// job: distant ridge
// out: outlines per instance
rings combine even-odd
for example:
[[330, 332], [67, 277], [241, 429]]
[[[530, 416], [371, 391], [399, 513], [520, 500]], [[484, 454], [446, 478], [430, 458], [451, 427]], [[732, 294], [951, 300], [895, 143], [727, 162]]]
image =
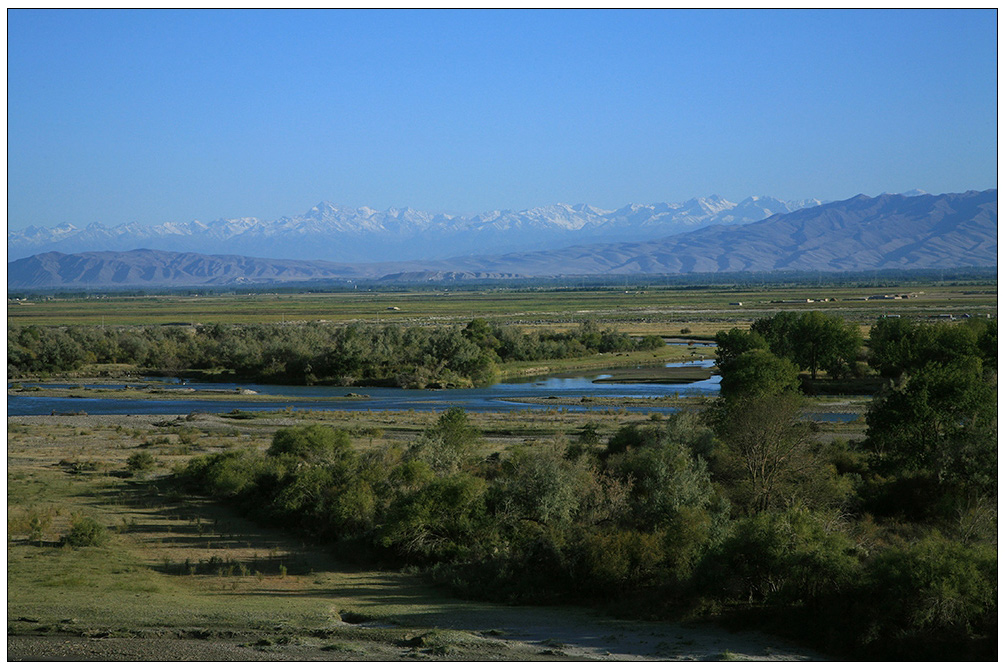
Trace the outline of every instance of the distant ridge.
[[232, 254], [346, 262], [371, 262], [434, 259], [474, 253], [554, 249], [577, 243], [649, 240], [717, 224], [744, 224], [819, 203], [816, 199], [789, 203], [770, 197], [750, 197], [737, 204], [713, 195], [679, 203], [633, 204], [611, 211], [585, 205], [559, 204], [520, 211], [493, 211], [472, 216], [434, 214], [409, 208], [380, 211], [366, 207], [352, 208], [321, 202], [302, 215], [267, 221], [251, 218], [220, 219], [212, 222], [166, 223], [148, 226], [131, 223], [108, 227], [96, 222], [81, 228], [65, 223], [52, 228], [34, 227], [8, 232], [8, 261], [50, 251], [72, 253], [143, 248], [212, 254]]
[[956, 194], [908, 196], [886, 194], [872, 198], [863, 195], [786, 214], [777, 214], [757, 223], [741, 226], [718, 225], [649, 242], [577, 246], [560, 250], [456, 260], [450, 265], [456, 269], [478, 269], [535, 275], [611, 274], [719, 272], [796, 270], [829, 271], [941, 268], [997, 265], [997, 189]]
[[51, 252], [17, 260], [8, 264], [8, 289], [71, 287], [173, 286], [367, 279], [426, 282], [577, 275], [668, 274], [725, 272], [905, 270], [997, 266], [997, 189], [956, 194], [907, 196], [885, 194], [874, 198], [862, 196], [770, 217], [747, 225], [715, 225], [649, 242], [586, 245], [534, 252], [460, 257], [446, 260], [355, 264], [147, 250], [94, 252], [71, 254]]

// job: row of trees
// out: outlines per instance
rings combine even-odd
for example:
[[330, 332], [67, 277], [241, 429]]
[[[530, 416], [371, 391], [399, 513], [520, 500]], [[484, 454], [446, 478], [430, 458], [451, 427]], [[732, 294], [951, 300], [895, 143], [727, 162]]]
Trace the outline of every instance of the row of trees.
[[752, 463], [753, 440], [744, 426], [685, 412], [665, 421], [626, 425], [598, 445], [590, 424], [568, 438], [526, 444], [499, 455], [484, 457], [477, 432], [459, 408], [442, 413], [436, 425], [405, 447], [357, 450], [346, 433], [318, 425], [279, 430], [267, 452], [239, 450], [192, 459], [177, 479], [191, 489], [230, 501], [256, 519], [277, 524], [329, 544], [340, 554], [392, 565], [413, 564], [464, 594], [504, 601], [618, 603], [626, 610], [645, 609], [656, 615], [752, 608], [839, 654], [877, 658], [981, 657], [973, 638], [993, 637], [996, 628], [997, 558], [991, 525], [936, 517], [908, 525], [873, 502], [868, 458], [842, 444], [820, 445], [782, 411], [764, 418], [764, 403], [731, 409], [778, 422], [788, 446], [775, 462], [774, 481], [764, 481]]
[[48, 328], [34, 326], [8, 329], [8, 376], [74, 371], [87, 363], [131, 364], [149, 370], [176, 375], [192, 370], [229, 372], [240, 379], [295, 384], [327, 383], [345, 385], [376, 383], [411, 387], [480, 385], [495, 381], [500, 362], [569, 358], [604, 352], [654, 349], [664, 345], [659, 337], [634, 338], [587, 322], [571, 332], [523, 332], [516, 327], [495, 325], [477, 318], [464, 327], [340, 326], [318, 323], [287, 325], [212, 325], [193, 327], [158, 327], [116, 328], [82, 327]]
[[[955, 350], [965, 374], [914, 359], [870, 408], [864, 443], [822, 442], [802, 416], [806, 406], [796, 384], [797, 365], [760, 347], [741, 352], [724, 364], [723, 395], [705, 410], [627, 424], [605, 438], [589, 423], [562, 438], [526, 444], [485, 457], [478, 433], [460, 408], [442, 413], [435, 426], [404, 447], [359, 451], [346, 434], [319, 425], [279, 431], [268, 452], [236, 451], [194, 459], [178, 478], [192, 488], [231, 500], [257, 519], [278, 523], [340, 547], [340, 552], [416, 565], [465, 594], [514, 601], [620, 602], [626, 610], [646, 609], [656, 614], [750, 610], [835, 654], [875, 658], [990, 658], [996, 651], [997, 605], [996, 379], [977, 347]], [[969, 335], [949, 334], [942, 327], [975, 327], [913, 323], [902, 336], [970, 341]], [[727, 383], [732, 373], [748, 373], [749, 380]], [[993, 324], [984, 324], [975, 340], [991, 335]], [[872, 331], [882, 335], [889, 326], [880, 321]]]
[[[954, 507], [972, 502], [983, 503], [996, 493], [997, 429], [997, 329], [995, 320], [975, 319], [961, 323], [911, 321], [906, 319], [880, 318], [870, 331], [868, 362], [888, 382], [870, 405], [867, 417], [868, 431], [863, 447], [869, 453], [872, 472], [887, 477], [888, 501], [906, 512], [908, 499], [913, 499], [915, 517], [934, 511], [939, 502]], [[810, 330], [833, 346], [816, 346], [817, 359], [828, 359], [832, 375], [858, 355], [858, 344], [853, 328], [834, 317], [821, 318], [811, 312], [799, 316], [784, 313], [754, 322], [749, 333], [737, 329], [718, 333], [718, 362], [722, 375], [720, 411], [723, 421], [751, 437], [758, 433], [756, 414], [751, 425], [734, 407], [759, 405], [764, 414], [799, 404], [799, 368], [815, 358], [808, 351], [812, 346], [801, 338]], [[775, 457], [783, 457], [790, 440], [781, 432], [761, 440]], [[761, 485], [767, 486], [771, 476], [760, 472]], [[756, 493], [770, 494], [766, 488]]]
[[840, 316], [812, 311], [808, 312], [781, 312], [772, 317], [755, 320], [748, 332], [735, 328], [717, 333], [716, 337], [718, 362], [725, 375], [729, 366], [745, 353], [761, 350], [770, 352], [775, 357], [787, 360], [800, 369], [808, 369], [815, 380], [819, 371], [825, 371], [833, 377], [842, 377], [852, 374], [860, 374], [863, 370], [856, 364], [864, 342], [856, 324], [845, 322]]

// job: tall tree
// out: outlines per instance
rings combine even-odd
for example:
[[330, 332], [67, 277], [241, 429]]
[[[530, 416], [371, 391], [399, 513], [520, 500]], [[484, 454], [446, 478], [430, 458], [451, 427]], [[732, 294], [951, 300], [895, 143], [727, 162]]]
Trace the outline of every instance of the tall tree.
[[879, 469], [890, 474], [922, 474], [931, 476], [945, 491], [962, 491], [995, 494], [997, 484], [997, 399], [995, 379], [984, 372], [982, 362], [973, 356], [952, 363], [930, 362], [908, 377], [905, 382], [876, 399], [867, 413], [868, 427], [866, 445], [874, 454]]

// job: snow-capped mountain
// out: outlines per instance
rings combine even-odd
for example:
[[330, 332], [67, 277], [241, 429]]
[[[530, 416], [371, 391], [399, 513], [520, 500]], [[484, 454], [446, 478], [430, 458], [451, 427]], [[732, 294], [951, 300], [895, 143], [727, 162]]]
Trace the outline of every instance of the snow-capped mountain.
[[736, 204], [714, 195], [676, 203], [633, 204], [611, 211], [583, 204], [559, 204], [520, 211], [500, 210], [468, 216], [424, 212], [410, 208], [377, 210], [368, 207], [350, 208], [323, 201], [303, 214], [266, 221], [251, 217], [187, 223], [167, 222], [155, 225], [128, 223], [110, 227], [94, 222], [81, 229], [65, 222], [52, 228], [34, 227], [8, 232], [8, 261], [44, 252], [124, 251], [139, 248], [184, 252], [219, 253], [345, 262], [368, 262], [434, 259], [492, 252], [515, 252], [552, 249], [584, 243], [645, 241], [719, 224], [740, 225], [820, 204], [818, 200], [785, 202], [772, 197], [750, 197]]
[[[8, 263], [8, 289], [67, 287], [219, 285], [305, 281], [387, 280], [397, 282], [419, 282], [554, 276], [792, 271], [838, 272], [890, 269], [942, 269], [997, 266], [997, 189], [912, 197], [885, 194], [874, 198], [863, 196], [771, 216], [761, 221], [739, 225], [713, 225], [649, 241], [582, 244], [561, 249], [499, 254], [492, 250], [483, 255], [420, 261], [359, 264], [148, 250], [40, 254]], [[635, 218], [646, 223], [671, 214], [671, 205], [633, 206], [620, 210], [621, 219]], [[569, 216], [554, 225], [577, 224], [570, 211], [603, 219], [606, 213], [557, 205]], [[370, 212], [366, 215], [381, 219], [381, 229], [406, 217], [403, 212]], [[481, 224], [526, 223], [527, 219], [489, 214]], [[334, 207], [317, 209], [318, 218], [339, 217]], [[746, 205], [760, 209], [771, 203], [753, 199]], [[696, 202], [683, 208], [698, 211], [706, 205]], [[444, 223], [435, 216], [425, 219], [427, 225]], [[739, 215], [737, 205], [719, 211]]]

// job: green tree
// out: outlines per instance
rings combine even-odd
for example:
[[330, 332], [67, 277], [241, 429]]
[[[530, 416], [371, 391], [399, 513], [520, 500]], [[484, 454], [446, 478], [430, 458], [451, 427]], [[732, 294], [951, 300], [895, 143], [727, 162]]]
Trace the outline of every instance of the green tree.
[[840, 316], [814, 311], [797, 314], [793, 312], [781, 312], [769, 318], [758, 319], [752, 324], [751, 331], [764, 339], [773, 354], [791, 360], [801, 368], [810, 370], [812, 379], [816, 379], [818, 371], [825, 370], [833, 376], [844, 374], [852, 368], [862, 346], [862, 337], [854, 323], [846, 323]]
[[966, 357], [954, 363], [929, 363], [907, 378], [903, 384], [888, 391], [872, 402], [867, 415], [867, 439], [865, 445], [875, 456], [877, 469], [888, 474], [900, 475], [919, 473], [932, 476], [942, 489], [994, 494], [997, 484], [997, 404], [996, 383], [985, 376], [980, 359]]
[[832, 376], [840, 375], [853, 365], [862, 346], [862, 338], [856, 326], [851, 323], [845, 323], [839, 316], [813, 311], [801, 315], [795, 327], [793, 334], [795, 338], [792, 342], [794, 361], [802, 367], [810, 370], [812, 379], [816, 379], [818, 370], [824, 369]]
[[799, 337], [798, 328], [802, 314], [792, 311], [782, 311], [770, 317], [757, 319], [751, 325], [751, 331], [761, 336], [766, 342], [768, 347], [774, 354], [791, 360], [795, 358], [795, 348]]
[[716, 350], [716, 362], [720, 370], [727, 369], [734, 360], [744, 353], [756, 350], [764, 350], [768, 348], [768, 344], [762, 334], [754, 331], [744, 331], [737, 328], [733, 328], [728, 331], [720, 331], [715, 334]]
[[734, 502], [751, 513], [781, 506], [801, 496], [801, 484], [819, 465], [810, 435], [809, 427], [801, 418], [803, 402], [801, 397], [791, 392], [777, 395], [746, 396], [724, 402], [715, 414], [716, 430], [722, 442], [714, 454], [715, 469], [719, 478], [727, 484], [727, 491]]
[[960, 643], [981, 636], [996, 639], [998, 626], [997, 549], [991, 545], [965, 545], [933, 533], [913, 544], [884, 550], [871, 561], [860, 586], [850, 593], [858, 601], [856, 626], [861, 627], [862, 639], [881, 645], [894, 639], [910, 646], [909, 655], [917, 659], [930, 660], [943, 657], [931, 654], [939, 642], [952, 649], [952, 660], [961, 659]]
[[720, 366], [722, 377], [720, 388], [721, 397], [728, 399], [735, 397], [765, 397], [798, 392], [799, 388], [798, 369], [788, 360], [777, 356], [766, 350], [755, 349], [740, 354], [725, 366]]
[[787, 509], [764, 512], [738, 520], [731, 535], [708, 560], [701, 576], [706, 590], [721, 592], [727, 599], [788, 605], [810, 604], [847, 589], [860, 579], [863, 570], [852, 539], [834, 529], [832, 518], [796, 505]]

